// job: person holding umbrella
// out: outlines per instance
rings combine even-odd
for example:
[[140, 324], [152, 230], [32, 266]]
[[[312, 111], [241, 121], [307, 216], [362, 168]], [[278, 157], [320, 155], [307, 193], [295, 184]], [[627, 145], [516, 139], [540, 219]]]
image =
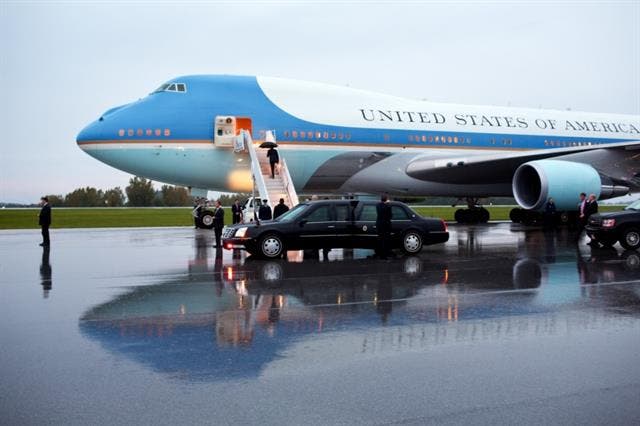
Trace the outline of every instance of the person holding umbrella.
[[267, 153], [267, 158], [268, 156], [271, 170], [271, 178], [274, 179], [275, 177], [275, 165], [279, 163], [279, 156], [278, 152], [275, 148], [276, 144], [274, 144], [274, 145], [270, 147]]

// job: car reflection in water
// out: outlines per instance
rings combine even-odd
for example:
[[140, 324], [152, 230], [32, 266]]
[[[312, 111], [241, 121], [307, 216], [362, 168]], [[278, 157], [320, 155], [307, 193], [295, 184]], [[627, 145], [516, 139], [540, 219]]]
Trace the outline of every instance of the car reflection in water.
[[[447, 246], [423, 252], [420, 257], [404, 257], [384, 262], [365, 258], [370, 252], [340, 252], [328, 261], [254, 260], [239, 252], [223, 259], [221, 249], [212, 257], [210, 234], [197, 234], [195, 241], [195, 257], [189, 263], [187, 272], [167, 271], [158, 284], [132, 287], [119, 296], [86, 312], [79, 321], [83, 335], [99, 342], [109, 351], [135, 360], [156, 371], [191, 380], [225, 380], [257, 376], [270, 363], [299, 341], [312, 342], [322, 337], [347, 334], [349, 344], [363, 352], [381, 349], [385, 345], [418, 345], [422, 347], [442, 343], [447, 337], [456, 336], [456, 341], [478, 338], [477, 328], [482, 329], [486, 338], [515, 337], [507, 333], [545, 332], [549, 326], [539, 327], [535, 321], [549, 321], [542, 315], [560, 306], [571, 306], [590, 296], [590, 290], [580, 285], [637, 279], [637, 257], [615, 251], [602, 259], [601, 254], [577, 251], [571, 237], [561, 233], [525, 232], [518, 238], [508, 235], [488, 238], [481, 228], [459, 228]], [[621, 293], [607, 288], [618, 307], [623, 296], [629, 312], [637, 315], [640, 310], [635, 286]]]

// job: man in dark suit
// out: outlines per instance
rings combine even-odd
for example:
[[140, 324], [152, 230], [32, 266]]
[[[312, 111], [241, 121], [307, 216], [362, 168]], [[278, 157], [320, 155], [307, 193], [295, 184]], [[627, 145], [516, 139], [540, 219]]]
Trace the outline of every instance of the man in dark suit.
[[213, 222], [216, 243], [215, 248], [222, 248], [221, 239], [222, 234], [222, 230], [224, 226], [224, 211], [220, 201], [216, 199]]
[[45, 247], [50, 247], [49, 229], [51, 222], [51, 208], [48, 202], [48, 197], [44, 196], [40, 198], [42, 207], [39, 216], [39, 224], [42, 230], [43, 242], [39, 245]]
[[271, 207], [266, 203], [268, 203], [268, 199], [263, 199], [263, 204], [261, 205], [259, 209], [258, 216], [260, 220], [271, 220], [272, 218], [272, 212]]
[[239, 203], [240, 202], [237, 198], [231, 208], [232, 214], [232, 223], [234, 224], [241, 223], [242, 221], [242, 208]]
[[382, 259], [386, 259], [390, 252], [390, 246], [391, 224], [392, 214], [390, 205], [388, 203], [388, 199], [387, 195], [382, 195], [381, 200], [376, 206], [377, 214], [376, 225], [378, 236], [378, 256]]
[[289, 208], [285, 203], [284, 205], [284, 200], [285, 199], [281, 198], [278, 205], [274, 208], [273, 215], [273, 219], [277, 218], [289, 210]]
[[[594, 214], [598, 212], [598, 205], [595, 194], [591, 194], [586, 201], [584, 209], [585, 221], [584, 227], [588, 224], [589, 217]], [[588, 244], [594, 246], [599, 246], [599, 242], [595, 240], [591, 240]]]
[[585, 211], [585, 215], [587, 219], [587, 223], [590, 216], [598, 212], [598, 205], [595, 194], [590, 194], [590, 195], [586, 203]]
[[267, 155], [268, 159], [269, 158], [270, 167], [271, 171], [271, 178], [274, 179], [275, 171], [275, 165], [279, 163], [279, 155], [277, 150], [273, 147], [272, 147], [268, 150]]

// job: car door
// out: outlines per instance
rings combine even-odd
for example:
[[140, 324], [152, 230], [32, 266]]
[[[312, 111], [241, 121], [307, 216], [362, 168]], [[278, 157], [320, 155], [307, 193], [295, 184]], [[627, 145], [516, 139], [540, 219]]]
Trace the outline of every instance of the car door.
[[354, 247], [363, 248], [375, 248], [377, 245], [377, 231], [376, 226], [377, 212], [375, 203], [362, 203], [356, 211], [356, 218], [355, 225], [353, 229], [353, 235]]
[[335, 220], [335, 243], [334, 247], [339, 248], [347, 248], [354, 247], [353, 235], [355, 227], [354, 216], [353, 217], [354, 210], [353, 208], [355, 204], [346, 201], [344, 202], [338, 202], [334, 204]]
[[335, 246], [335, 235], [336, 237], [335, 226], [334, 213], [332, 204], [327, 203], [312, 207], [309, 212], [302, 216], [298, 222], [297, 239], [299, 248], [316, 248], [331, 247]]

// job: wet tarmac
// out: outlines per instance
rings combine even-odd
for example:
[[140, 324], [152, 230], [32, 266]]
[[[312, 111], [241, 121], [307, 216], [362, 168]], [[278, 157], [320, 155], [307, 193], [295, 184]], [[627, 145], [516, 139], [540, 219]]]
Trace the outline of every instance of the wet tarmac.
[[52, 247], [48, 251], [38, 247], [39, 231], [1, 231], [0, 236], [0, 409], [3, 424], [329, 424], [640, 424], [640, 252], [592, 249], [566, 230], [551, 232], [504, 223], [479, 226], [451, 226], [449, 243], [425, 248], [420, 255], [382, 261], [369, 259], [370, 252], [333, 250], [325, 260], [321, 253], [291, 253], [287, 260], [265, 261], [247, 258], [243, 252], [215, 251], [212, 232], [185, 228], [52, 231]]

